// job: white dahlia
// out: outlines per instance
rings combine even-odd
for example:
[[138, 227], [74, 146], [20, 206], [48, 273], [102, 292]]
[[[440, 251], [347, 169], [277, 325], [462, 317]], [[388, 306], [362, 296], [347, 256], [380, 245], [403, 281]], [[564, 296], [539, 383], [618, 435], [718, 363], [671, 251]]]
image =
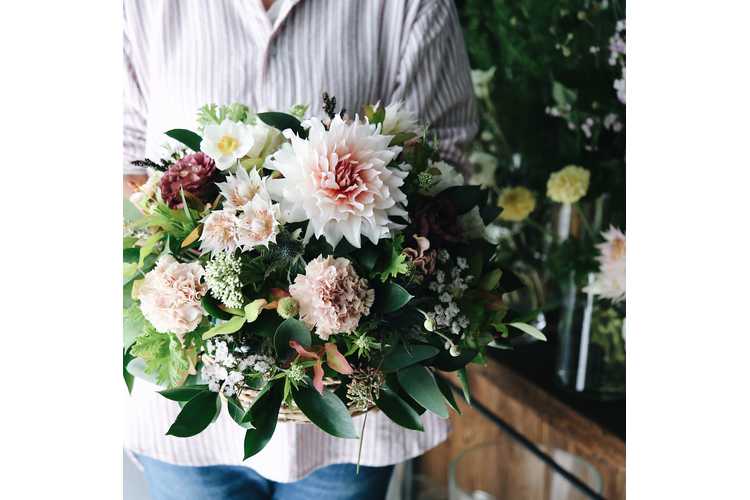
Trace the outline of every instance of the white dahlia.
[[227, 170], [248, 153], [255, 144], [253, 126], [240, 122], [225, 120], [220, 124], [210, 124], [205, 127], [200, 149], [214, 160], [218, 169]]
[[234, 175], [229, 174], [226, 178], [226, 182], [216, 183], [225, 199], [223, 205], [224, 209], [229, 209], [238, 210], [252, 200], [257, 193], [267, 196], [265, 180], [261, 178], [257, 170], [253, 168], [249, 174], [245, 169], [240, 167]]
[[279, 232], [279, 226], [280, 212], [278, 204], [272, 204], [271, 200], [265, 196], [261, 195], [256, 195], [252, 200], [245, 205], [237, 218], [237, 239], [238, 243], [244, 251], [249, 251], [258, 246], [264, 246], [268, 248], [269, 242], [276, 242], [276, 237]]
[[305, 238], [306, 242], [312, 235], [324, 237], [334, 248], [343, 237], [356, 248], [360, 248], [362, 234], [375, 244], [382, 238], [391, 238], [391, 230], [404, 228], [388, 218], [394, 216], [407, 217], [406, 209], [407, 197], [400, 189], [408, 172], [388, 167], [402, 149], [389, 144], [391, 136], [381, 134], [379, 127], [358, 120], [348, 123], [336, 115], [327, 131], [320, 119], [312, 119], [305, 122], [309, 127], [308, 140], [302, 139], [287, 132], [292, 144], [285, 144], [266, 165], [282, 174], [284, 178], [268, 180], [268, 187], [272, 198], [280, 203], [282, 215], [286, 222], [309, 221]]
[[170, 255], [165, 255], [160, 258], [154, 269], [146, 274], [142, 284], [138, 289], [137, 294], [143, 316], [159, 331], [165, 333], [185, 334], [194, 330], [200, 322], [203, 316], [201, 301], [207, 290], [206, 285], [201, 282], [204, 272], [202, 266], [196, 262], [190, 263], [180, 263]]

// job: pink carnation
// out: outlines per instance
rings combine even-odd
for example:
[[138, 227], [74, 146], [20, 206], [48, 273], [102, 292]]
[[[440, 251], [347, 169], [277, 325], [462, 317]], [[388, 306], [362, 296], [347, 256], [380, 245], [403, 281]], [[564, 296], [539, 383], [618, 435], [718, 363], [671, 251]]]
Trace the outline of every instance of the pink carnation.
[[193, 331], [201, 321], [203, 314], [201, 300], [207, 289], [205, 284], [201, 283], [204, 271], [199, 263], [179, 263], [170, 255], [166, 255], [160, 258], [155, 268], [146, 275], [137, 293], [143, 315], [158, 331], [166, 333], [184, 334]]
[[367, 280], [358, 276], [348, 259], [330, 257], [324, 258], [319, 256], [306, 265], [305, 275], [298, 275], [289, 289], [291, 296], [299, 303], [301, 320], [311, 328], [315, 328], [317, 334], [322, 340], [327, 340], [331, 334], [354, 332], [361, 317], [368, 314], [374, 300], [374, 291], [368, 288]]

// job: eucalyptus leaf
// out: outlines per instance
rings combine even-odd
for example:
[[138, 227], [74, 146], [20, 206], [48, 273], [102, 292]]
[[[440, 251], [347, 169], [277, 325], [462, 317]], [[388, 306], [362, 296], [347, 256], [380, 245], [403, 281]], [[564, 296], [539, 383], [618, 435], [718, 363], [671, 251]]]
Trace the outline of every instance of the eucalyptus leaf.
[[384, 356], [381, 368], [384, 371], [394, 371], [417, 363], [433, 357], [441, 351], [438, 348], [430, 345], [420, 344], [399, 344]]
[[409, 429], [420, 431], [424, 430], [418, 414], [409, 404], [398, 396], [393, 390], [386, 386], [382, 386], [380, 396], [376, 402], [376, 406], [395, 423]]
[[443, 396], [435, 381], [435, 377], [429, 369], [421, 365], [413, 365], [397, 372], [397, 377], [400, 384], [404, 391], [408, 393], [419, 404], [442, 418], [448, 418], [448, 411], [445, 405], [445, 401]]
[[525, 323], [517, 322], [513, 322], [508, 325], [511, 326], [522, 331], [527, 334], [539, 340], [543, 341], [547, 340], [545, 335], [539, 330], [531, 325]]
[[197, 133], [184, 129], [173, 129], [166, 132], [164, 134], [180, 142], [190, 149], [196, 152], [199, 152], [202, 139]]
[[257, 396], [255, 401], [248, 411], [242, 421], [245, 422], [250, 422], [253, 428], [248, 430], [245, 435], [244, 446], [244, 460], [256, 454], [264, 448], [270, 440], [275, 430], [279, 411], [283, 398], [283, 383], [279, 381], [269, 382], [264, 390]]
[[461, 385], [464, 398], [467, 404], [471, 405], [471, 397], [469, 381], [467, 371], [465, 366], [457, 371], [457, 377]]
[[352, 419], [346, 406], [339, 397], [329, 390], [324, 390], [322, 394], [318, 393], [312, 386], [302, 386], [297, 389], [292, 388], [292, 397], [299, 408], [308, 419], [322, 430], [336, 437], [357, 439], [358, 435], [354, 427]]
[[202, 339], [206, 340], [219, 335], [225, 335], [234, 333], [241, 329], [246, 320], [243, 316], [232, 316], [232, 318], [222, 323], [211, 328], [202, 335]]
[[217, 418], [221, 409], [221, 402], [218, 393], [206, 390], [197, 394], [185, 404], [167, 433], [169, 435], [180, 437], [191, 437], [201, 432]]

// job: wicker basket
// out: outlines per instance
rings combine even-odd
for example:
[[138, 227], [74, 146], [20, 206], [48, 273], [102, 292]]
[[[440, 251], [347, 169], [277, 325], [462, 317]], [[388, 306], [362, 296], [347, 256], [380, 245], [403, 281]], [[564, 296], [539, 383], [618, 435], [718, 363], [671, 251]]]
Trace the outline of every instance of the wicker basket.
[[[291, 407], [282, 403], [278, 417], [278, 422], [313, 423], [296, 407]], [[249, 389], [245, 389], [238, 394], [238, 399], [245, 409], [250, 407], [260, 393], [260, 390]], [[348, 406], [349, 413], [353, 417], [378, 409], [372, 406], [365, 410], [361, 410]], [[341, 382], [337, 380], [326, 378], [323, 382], [325, 387], [335, 390], [335, 388], [339, 386]], [[213, 359], [209, 356], [203, 355], [202, 358], [203, 363], [208, 365], [213, 364]]]

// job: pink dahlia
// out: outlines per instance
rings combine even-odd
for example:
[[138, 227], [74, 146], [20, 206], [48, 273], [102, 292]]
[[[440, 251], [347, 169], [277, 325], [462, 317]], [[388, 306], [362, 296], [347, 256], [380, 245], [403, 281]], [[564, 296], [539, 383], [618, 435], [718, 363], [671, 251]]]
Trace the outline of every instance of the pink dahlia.
[[374, 298], [374, 291], [368, 288], [367, 280], [358, 276], [348, 259], [343, 258], [323, 257], [319, 256], [307, 264], [304, 275], [298, 275], [289, 289], [291, 296], [299, 303], [300, 319], [311, 328], [315, 328], [315, 332], [321, 339], [326, 340], [333, 334], [353, 332], [358, 325], [360, 318], [369, 314]]
[[402, 148], [389, 145], [392, 136], [381, 134], [378, 126], [356, 120], [348, 123], [336, 115], [327, 129], [319, 119], [311, 119], [304, 123], [309, 126], [308, 139], [302, 139], [287, 132], [291, 142], [282, 147], [269, 162], [269, 167], [281, 173], [284, 178], [268, 180], [268, 187], [272, 198], [280, 203], [282, 216], [288, 223], [309, 220], [305, 240], [312, 236], [323, 237], [334, 247], [344, 238], [355, 247], [360, 248], [362, 234], [376, 244], [380, 238], [391, 238], [391, 230], [404, 228], [390, 219], [394, 216], [407, 217], [406, 209], [407, 197], [401, 190], [407, 171], [387, 167], [400, 152]]

